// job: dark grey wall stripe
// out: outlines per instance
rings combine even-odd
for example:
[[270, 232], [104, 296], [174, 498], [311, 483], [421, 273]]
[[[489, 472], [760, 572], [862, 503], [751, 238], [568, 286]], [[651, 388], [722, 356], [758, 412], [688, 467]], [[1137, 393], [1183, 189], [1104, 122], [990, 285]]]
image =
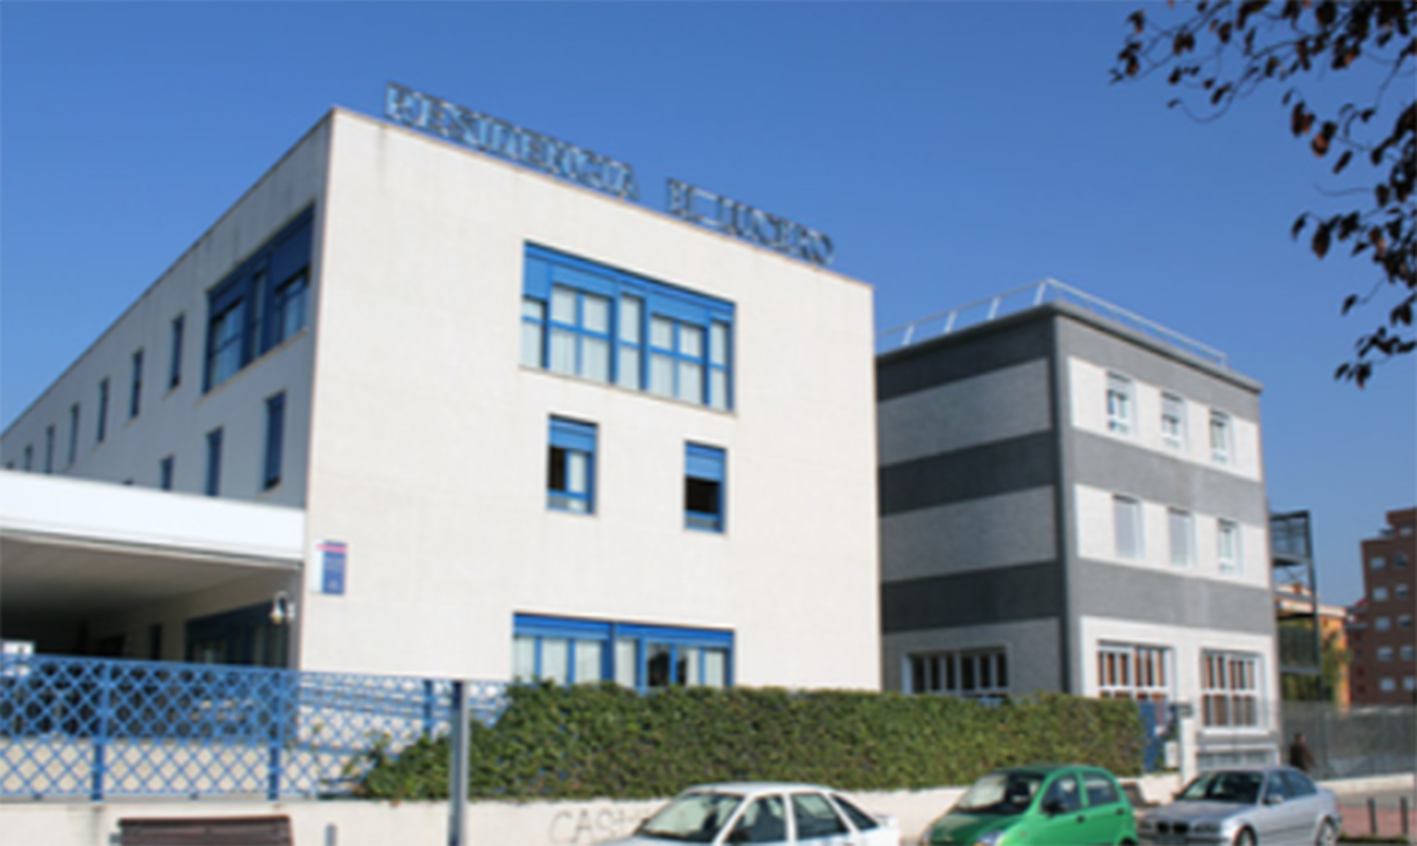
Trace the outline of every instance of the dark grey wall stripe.
[[[1274, 636], [1275, 626], [1272, 595], [1267, 589], [1197, 577], [1193, 574], [1177, 574], [1089, 560], [1076, 561], [1069, 574], [1075, 606], [1073, 610], [1077, 615], [1105, 617], [1164, 625]], [[1246, 562], [1246, 566], [1267, 566], [1268, 562]]]
[[881, 615], [883, 632], [887, 634], [917, 630], [950, 628], [1055, 617], [1061, 613], [1061, 570], [1056, 562], [1040, 562], [1016, 566], [976, 571], [948, 576], [931, 577], [884, 584], [881, 591]]
[[972, 338], [947, 337], [938, 341], [925, 342], [897, 353], [885, 354], [877, 359], [877, 401], [881, 401], [989, 372], [1047, 356], [1050, 351], [1051, 331], [1047, 320], [1041, 320], [1033, 326], [1016, 327], [1008, 332], [982, 335]]
[[893, 465], [881, 468], [879, 478], [880, 507], [882, 516], [951, 503], [1024, 490], [1054, 484], [1056, 468], [1056, 439], [1054, 433], [1047, 431]]
[[[1229, 519], [1261, 526], [1267, 525], [1268, 518], [1264, 488], [1260, 481], [1244, 478], [1214, 467], [1182, 460], [1173, 455], [1105, 436], [1074, 429], [1071, 434], [1072, 477], [1077, 483], [1136, 496], [1151, 502], [1201, 511]], [[1191, 437], [1208, 437], [1208, 432], [1203, 431]]]

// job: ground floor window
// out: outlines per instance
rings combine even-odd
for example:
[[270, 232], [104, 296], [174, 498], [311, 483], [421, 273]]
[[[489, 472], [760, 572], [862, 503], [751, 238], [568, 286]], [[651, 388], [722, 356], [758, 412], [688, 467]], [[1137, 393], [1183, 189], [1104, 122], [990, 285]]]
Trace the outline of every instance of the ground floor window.
[[1009, 690], [1009, 671], [1006, 650], [1001, 647], [908, 655], [911, 693], [930, 693], [974, 697], [1005, 696]]
[[1250, 728], [1260, 726], [1258, 656], [1249, 654], [1208, 651], [1202, 654], [1202, 674], [1203, 726], [1217, 728]]
[[188, 621], [186, 625], [186, 660], [196, 663], [245, 665], [269, 667], [286, 667], [288, 662], [288, 626], [274, 624], [270, 618], [270, 605], [259, 604]]
[[514, 616], [513, 680], [525, 682], [540, 679], [562, 684], [611, 681], [641, 691], [672, 686], [699, 686], [724, 687], [732, 685], [733, 633], [726, 631], [518, 614]]
[[1099, 646], [1097, 658], [1098, 695], [1103, 698], [1122, 698], [1146, 701], [1164, 702], [1171, 699], [1170, 649], [1163, 647], [1131, 644], [1105, 643]]

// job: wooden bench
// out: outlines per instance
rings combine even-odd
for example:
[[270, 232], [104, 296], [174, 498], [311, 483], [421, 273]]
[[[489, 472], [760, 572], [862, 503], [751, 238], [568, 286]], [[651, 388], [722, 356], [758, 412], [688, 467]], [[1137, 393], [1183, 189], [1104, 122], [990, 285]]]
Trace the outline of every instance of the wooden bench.
[[242, 817], [136, 818], [121, 819], [119, 823], [119, 842], [121, 846], [294, 846], [289, 816], [248, 816]]

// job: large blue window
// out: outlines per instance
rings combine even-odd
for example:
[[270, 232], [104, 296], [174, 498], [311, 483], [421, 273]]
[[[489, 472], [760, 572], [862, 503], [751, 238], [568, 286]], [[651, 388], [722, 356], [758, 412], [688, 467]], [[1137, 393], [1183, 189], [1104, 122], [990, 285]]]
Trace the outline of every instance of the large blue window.
[[594, 494], [596, 427], [592, 424], [552, 417], [550, 424], [548, 459], [548, 508], [589, 514], [594, 512]]
[[253, 254], [225, 279], [209, 291], [204, 391], [212, 389], [265, 353], [304, 328], [308, 320], [309, 271], [312, 237], [312, 210], [306, 210]]
[[524, 294], [522, 309], [522, 363], [528, 366], [726, 410], [732, 407], [732, 352], [733, 304], [541, 247], [528, 244], [525, 255]]
[[686, 444], [685, 501], [685, 524], [687, 528], [721, 533], [724, 529], [725, 506], [726, 454], [722, 449], [692, 444]]
[[641, 692], [671, 686], [700, 686], [723, 687], [732, 685], [733, 634], [729, 631], [635, 624], [518, 614], [514, 618], [513, 679], [522, 683], [542, 679], [561, 684], [612, 681]]

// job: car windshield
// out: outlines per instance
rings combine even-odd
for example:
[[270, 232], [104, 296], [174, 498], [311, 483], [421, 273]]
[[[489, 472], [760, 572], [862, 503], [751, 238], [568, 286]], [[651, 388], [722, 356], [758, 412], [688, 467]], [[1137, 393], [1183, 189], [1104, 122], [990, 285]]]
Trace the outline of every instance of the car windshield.
[[1221, 771], [1203, 774], [1191, 782], [1178, 797], [1182, 800], [1193, 801], [1206, 801], [1247, 804], [1255, 804], [1258, 800], [1263, 782], [1263, 774], [1254, 772], [1243, 772]]
[[977, 780], [956, 805], [955, 810], [978, 814], [1013, 815], [1023, 813], [1029, 806], [1043, 780], [1041, 775], [1029, 773], [991, 773]]
[[742, 799], [739, 795], [705, 791], [682, 794], [642, 824], [636, 833], [640, 836], [692, 843], [709, 843], [732, 816]]

